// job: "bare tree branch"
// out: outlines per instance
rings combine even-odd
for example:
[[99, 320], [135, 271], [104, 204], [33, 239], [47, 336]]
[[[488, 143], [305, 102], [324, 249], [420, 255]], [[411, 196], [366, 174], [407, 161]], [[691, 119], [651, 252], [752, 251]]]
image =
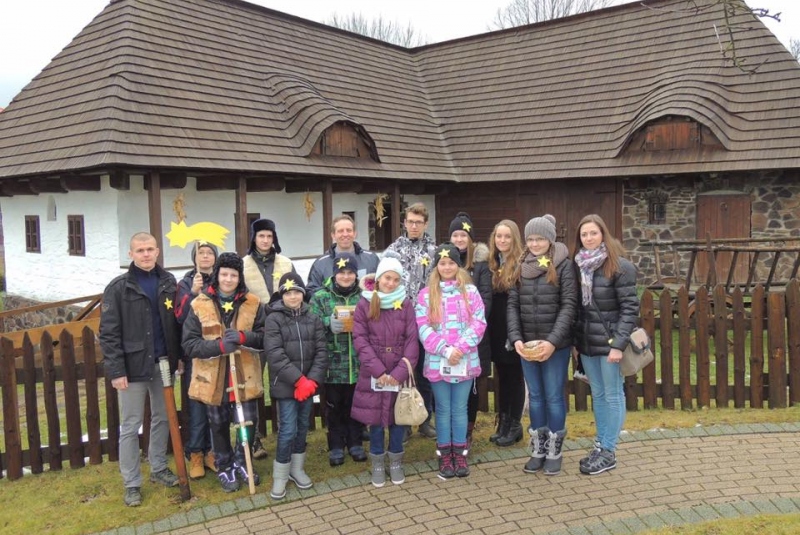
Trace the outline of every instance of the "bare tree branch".
[[344, 16], [335, 13], [324, 23], [334, 27], [408, 48], [424, 45], [428, 43], [428, 38], [419, 34], [410, 23], [404, 27], [396, 21], [387, 21], [381, 16], [369, 20], [360, 13], [354, 13]]
[[494, 19], [488, 27], [489, 30], [503, 29], [545, 21], [603, 8], [610, 6], [614, 0], [512, 0], [506, 7], [498, 10]]

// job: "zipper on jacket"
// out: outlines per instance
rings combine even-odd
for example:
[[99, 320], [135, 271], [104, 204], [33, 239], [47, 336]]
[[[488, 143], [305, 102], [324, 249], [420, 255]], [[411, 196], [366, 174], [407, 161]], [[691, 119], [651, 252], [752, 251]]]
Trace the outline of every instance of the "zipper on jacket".
[[300, 369], [302, 374], [305, 375], [304, 371], [304, 354], [303, 347], [302, 342], [303, 344], [302, 336], [299, 327], [299, 316], [295, 316], [295, 321], [296, 329], [298, 333], [298, 338], [300, 343], [301, 367]]

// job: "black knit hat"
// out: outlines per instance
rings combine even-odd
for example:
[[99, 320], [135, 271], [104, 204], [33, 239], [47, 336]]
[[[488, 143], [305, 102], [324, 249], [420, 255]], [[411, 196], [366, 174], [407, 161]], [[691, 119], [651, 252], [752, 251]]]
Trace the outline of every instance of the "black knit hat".
[[238, 254], [231, 252], [226, 252], [219, 255], [216, 261], [211, 278], [211, 285], [215, 290], [219, 290], [218, 278], [219, 272], [221, 268], [227, 268], [236, 270], [239, 275], [239, 283], [237, 287], [236, 294], [247, 290], [245, 283], [243, 269], [243, 262], [241, 258]]
[[251, 253], [256, 250], [255, 243], [255, 236], [260, 231], [267, 230], [272, 232], [273, 236], [273, 248], [276, 253], [281, 253], [281, 248], [279, 244], [275, 223], [269, 219], [257, 219], [251, 224], [250, 247], [247, 253]]
[[348, 269], [357, 274], [358, 272], [358, 260], [354, 254], [347, 252], [337, 252], [334, 257], [333, 262], [333, 276], [334, 276], [343, 270]]
[[437, 265], [442, 258], [448, 257], [456, 263], [459, 267], [463, 267], [460, 252], [456, 246], [446, 241], [437, 248], [434, 257], [434, 266]]
[[474, 241], [474, 228], [470, 216], [465, 212], [459, 212], [451, 222], [449, 228], [449, 236], [452, 236], [453, 232], [460, 230], [467, 232], [471, 240]]
[[200, 240], [202, 241], [195, 241], [191, 251], [191, 259], [192, 265], [196, 265], [196, 254], [199, 248], [206, 247], [212, 250], [214, 255], [215, 262], [219, 255], [218, 250], [216, 246], [208, 242]]
[[305, 295], [306, 291], [305, 285], [301, 277], [297, 274], [292, 272], [287, 272], [280, 279], [277, 292], [282, 296], [288, 291], [293, 290], [299, 291]]

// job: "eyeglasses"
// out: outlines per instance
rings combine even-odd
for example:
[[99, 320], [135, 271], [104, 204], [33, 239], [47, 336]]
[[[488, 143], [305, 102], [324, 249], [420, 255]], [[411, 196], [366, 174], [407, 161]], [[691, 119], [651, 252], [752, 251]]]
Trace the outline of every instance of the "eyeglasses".
[[416, 227], [423, 226], [426, 222], [423, 220], [406, 220], [405, 223], [409, 226]]

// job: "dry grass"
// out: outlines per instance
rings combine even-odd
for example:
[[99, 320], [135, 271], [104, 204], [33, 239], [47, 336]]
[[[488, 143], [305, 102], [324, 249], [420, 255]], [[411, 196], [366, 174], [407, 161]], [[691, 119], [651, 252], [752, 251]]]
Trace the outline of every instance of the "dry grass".
[[759, 515], [754, 517], [744, 518], [728, 519], [678, 527], [671, 527], [643, 532], [642, 535], [747, 535], [758, 534], [781, 535], [795, 535], [800, 533], [800, 514], [789, 514], [787, 515]]
[[[122, 502], [122, 487], [117, 464], [106, 462], [101, 465], [79, 469], [25, 476], [19, 481], [0, 480], [0, 493], [3, 497], [3, 514], [0, 520], [0, 533], [56, 532], [60, 534], [77, 534], [135, 525], [168, 517], [178, 512], [190, 510], [244, 496], [245, 489], [232, 495], [222, 492], [213, 475], [191, 483], [193, 499], [185, 504], [177, 501], [177, 489], [164, 489], [146, 482], [143, 488], [144, 504], [137, 508], [125, 508]], [[800, 420], [800, 408], [773, 410], [757, 410], [713, 409], [694, 411], [676, 411], [654, 410], [629, 413], [625, 428], [629, 430], [670, 429], [700, 425], [733, 424], [763, 422], [787, 422]], [[361, 472], [367, 469], [366, 464], [356, 464], [349, 459], [343, 466], [332, 468], [328, 466], [324, 431], [318, 429], [309, 435], [308, 472], [315, 481]], [[592, 414], [571, 412], [567, 422], [570, 438], [591, 437], [594, 433]], [[495, 447], [488, 442], [494, 422], [493, 414], [480, 414], [473, 449], [477, 453]], [[434, 443], [417, 435], [407, 444], [407, 458], [410, 462], [432, 459]], [[275, 441], [274, 435], [269, 435], [265, 444], [271, 456], [266, 460], [254, 462], [263, 481], [257, 492], [268, 492]], [[766, 533], [800, 533], [800, 519], [796, 514], [778, 518], [783, 522], [791, 522], [798, 530], [784, 532], [767, 529]], [[688, 531], [684, 533], [753, 533], [757, 530], [747, 531]], [[771, 521], [769, 517], [764, 517], [763, 522]], [[148, 468], [144, 464], [145, 479]]]

